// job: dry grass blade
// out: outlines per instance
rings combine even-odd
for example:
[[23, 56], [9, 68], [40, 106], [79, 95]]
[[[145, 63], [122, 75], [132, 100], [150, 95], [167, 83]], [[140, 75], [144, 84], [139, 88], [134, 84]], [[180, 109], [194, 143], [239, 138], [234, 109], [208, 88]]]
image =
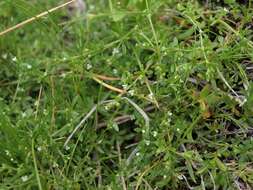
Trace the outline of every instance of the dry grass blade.
[[125, 94], [127, 92], [125, 90], [114, 87], [108, 84], [107, 84], [96, 77], [92, 77], [93, 79], [94, 80], [103, 86], [113, 91], [117, 92], [121, 94]]
[[[130, 115], [121, 115], [123, 116], [119, 116], [114, 119], [113, 122], [118, 124], [119, 125], [127, 122], [132, 120], [132, 116]], [[150, 112], [156, 109], [155, 108], [154, 106], [150, 106], [144, 109], [145, 112]], [[99, 123], [97, 127], [99, 129], [107, 126], [107, 122], [101, 122], [103, 123]]]
[[2, 36], [16, 29], [20, 28], [25, 25], [30, 23], [44, 16], [48, 15], [48, 14], [53, 12], [68, 5], [72, 3], [77, 0], [72, 0], [70, 1], [69, 1], [65, 3], [51, 9], [41, 13], [20, 23], [1, 32], [0, 31], [0, 36]]
[[98, 106], [103, 104], [106, 103], [113, 102], [110, 100], [106, 100], [108, 101], [103, 101], [99, 103], [98, 104], [93, 106], [91, 110], [86, 114], [80, 122], [74, 129], [70, 135], [68, 137], [64, 144], [64, 146], [65, 148], [73, 136], [83, 125], [91, 116], [96, 110]]
[[121, 80], [119, 79], [121, 78], [112, 77], [98, 74], [93, 74], [93, 76], [102, 80], [115, 81]]
[[148, 116], [142, 108], [141, 108], [134, 102], [128, 98], [126, 97], [121, 98], [124, 99], [128, 101], [142, 116], [144, 118], [146, 127], [147, 127], [149, 130], [150, 120]]
[[68, 143], [71, 139], [73, 136], [78, 130], [85, 122], [95, 111], [97, 109], [97, 105], [95, 105], [89, 112], [86, 116], [85, 114], [85, 116], [81, 121], [75, 128], [72, 133], [71, 133], [67, 139], [64, 144], [64, 147], [66, 147]]

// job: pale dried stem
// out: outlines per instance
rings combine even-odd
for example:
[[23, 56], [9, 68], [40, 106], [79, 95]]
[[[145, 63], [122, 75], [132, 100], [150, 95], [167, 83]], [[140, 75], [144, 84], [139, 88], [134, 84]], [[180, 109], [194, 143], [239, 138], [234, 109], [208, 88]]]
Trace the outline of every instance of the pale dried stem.
[[24, 26], [25, 25], [30, 23], [36, 20], [53, 12], [57, 10], [66, 6], [67, 6], [77, 0], [72, 0], [70, 1], [69, 1], [65, 3], [51, 9], [41, 13], [22, 22], [5, 30], [1, 32], [0, 31], [0, 36], [2, 36], [8, 33]]

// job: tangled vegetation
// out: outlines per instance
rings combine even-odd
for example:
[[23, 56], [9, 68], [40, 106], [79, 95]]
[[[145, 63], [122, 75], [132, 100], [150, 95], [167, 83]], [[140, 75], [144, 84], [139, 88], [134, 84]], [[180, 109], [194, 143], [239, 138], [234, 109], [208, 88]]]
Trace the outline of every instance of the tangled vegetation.
[[[13, 31], [0, 36], [0, 189], [104, 189], [108, 190], [127, 189], [143, 190], [174, 189], [215, 190], [251, 189], [253, 185], [253, 84], [253, 41], [253, 6], [251, 1], [226, 0], [222, 1], [172, 0], [87, 0], [87, 12], [72, 16], [67, 13], [66, 7], [50, 13]], [[1, 0], [0, 5], [0, 32], [64, 2], [55, 0], [39, 1], [31, 0]]]

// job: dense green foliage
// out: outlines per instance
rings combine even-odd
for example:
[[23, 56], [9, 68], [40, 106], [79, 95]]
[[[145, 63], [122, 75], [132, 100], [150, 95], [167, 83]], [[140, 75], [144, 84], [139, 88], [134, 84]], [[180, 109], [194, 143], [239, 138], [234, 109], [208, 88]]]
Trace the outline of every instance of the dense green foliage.
[[[161, 189], [250, 189], [253, 184], [253, 84], [253, 44], [252, 40], [253, 34], [253, 6], [250, 1], [241, 1], [229, 0], [221, 1], [173, 0], [87, 0], [87, 14], [66, 19], [66, 9], [62, 9], [0, 37], [0, 189], [138, 189], [142, 190]], [[0, 0], [0, 31], [59, 4], [57, 0], [38, 1], [32, 0]], [[101, 75], [115, 78], [111, 81], [96, 77]], [[124, 90], [123, 94], [113, 91], [112, 87]], [[88, 117], [85, 122], [81, 122], [84, 117]], [[119, 117], [123, 115], [124, 119], [119, 121]], [[73, 133], [80, 123], [78, 130]]]

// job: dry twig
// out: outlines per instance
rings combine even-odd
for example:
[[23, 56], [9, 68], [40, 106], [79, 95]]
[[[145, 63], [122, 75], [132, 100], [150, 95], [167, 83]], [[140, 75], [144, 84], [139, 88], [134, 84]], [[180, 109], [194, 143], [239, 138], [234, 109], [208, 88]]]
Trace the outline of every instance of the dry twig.
[[22, 22], [1, 32], [0, 31], [0, 36], [2, 36], [12, 31], [22, 27], [23, 26], [32, 22], [36, 20], [53, 12], [59, 9], [69, 5], [70, 4], [76, 1], [77, 0], [71, 0], [67, 2], [51, 9], [43, 12]]

